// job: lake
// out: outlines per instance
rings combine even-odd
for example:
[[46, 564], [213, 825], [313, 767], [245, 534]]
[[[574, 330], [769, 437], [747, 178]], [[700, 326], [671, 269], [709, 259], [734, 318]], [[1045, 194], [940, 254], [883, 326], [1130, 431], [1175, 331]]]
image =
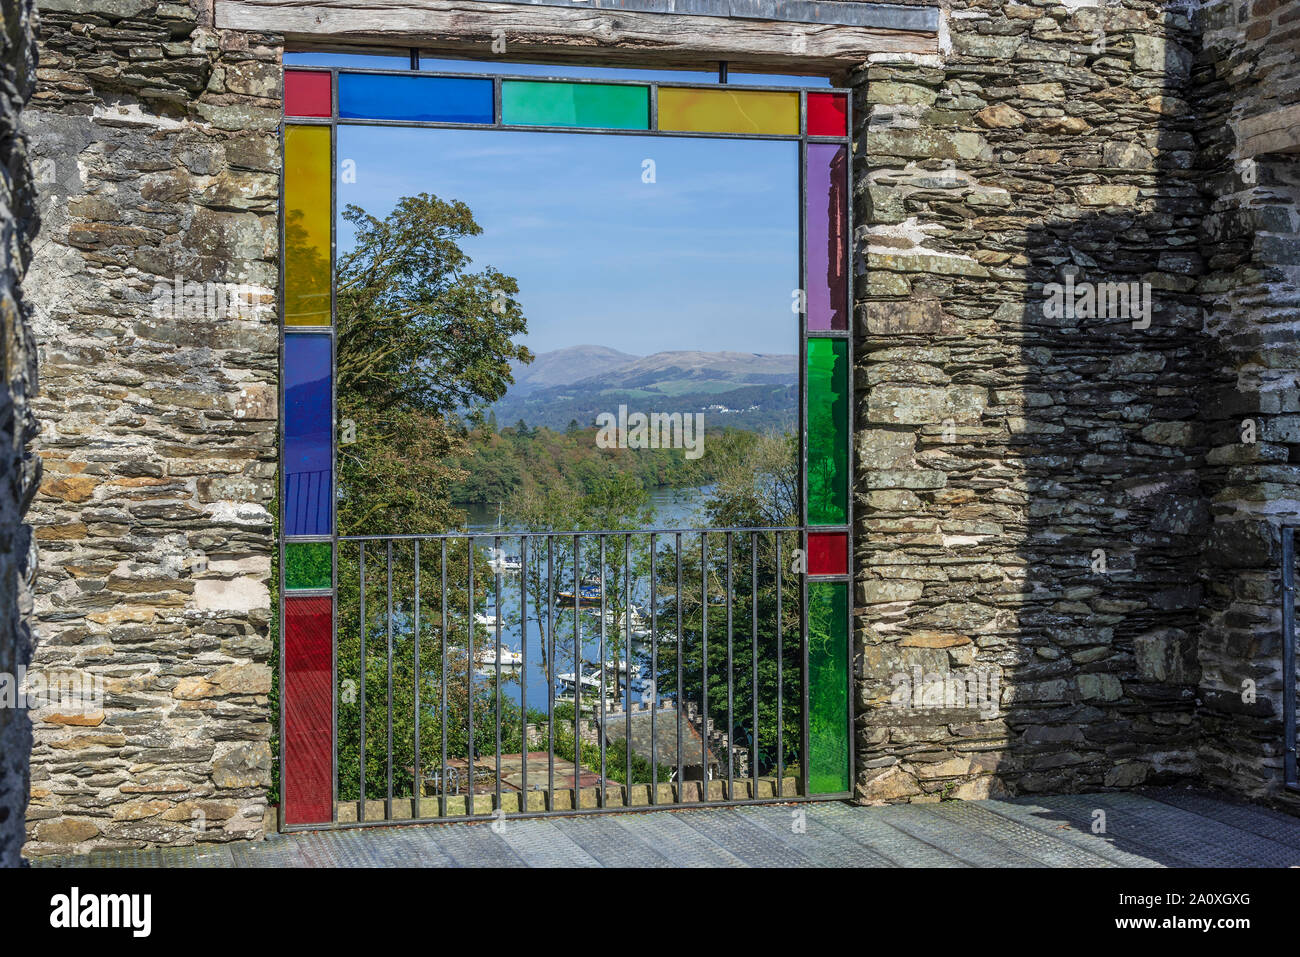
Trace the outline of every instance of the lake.
[[[712, 490], [712, 485], [687, 488], [654, 488], [649, 494], [654, 516], [645, 529], [696, 527], [702, 524], [698, 513]], [[496, 506], [481, 504], [459, 506], [466, 512], [468, 530], [474, 532], [495, 532], [498, 527], [499, 511]], [[515, 530], [509, 523], [502, 520], [502, 531]]]

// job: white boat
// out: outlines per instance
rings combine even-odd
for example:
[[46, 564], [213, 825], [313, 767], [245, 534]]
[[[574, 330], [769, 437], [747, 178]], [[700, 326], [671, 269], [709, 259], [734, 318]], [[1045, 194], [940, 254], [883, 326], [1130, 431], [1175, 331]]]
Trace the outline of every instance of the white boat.
[[[495, 627], [498, 619], [495, 611], [489, 609], [489, 612], [476, 612], [474, 615], [474, 620], [477, 624], [488, 627]], [[505, 624], [504, 615], [501, 620], [504, 628]]]
[[624, 678], [630, 676], [633, 681], [640, 679], [640, 668], [638, 664], [623, 660], [616, 662], [611, 660], [606, 662], [606, 672], [607, 678], [611, 675], [615, 673]]
[[651, 633], [650, 623], [640, 606], [634, 604], [625, 612], [618, 612], [610, 608], [606, 609], [606, 624], [614, 629], [621, 634], [626, 624], [630, 619], [630, 632], [633, 638], [647, 638]]
[[[498, 650], [491, 647], [485, 647], [475, 650], [475, 660], [480, 667], [493, 668], [498, 664]], [[503, 645], [499, 645], [499, 660], [502, 667], [519, 667], [522, 663], [522, 654]]]
[[495, 574], [509, 574], [518, 573], [522, 568], [522, 564], [518, 555], [499, 555], [489, 560], [489, 565]]
[[[497, 649], [489, 645], [484, 646], [476, 646], [474, 650], [474, 658], [477, 672], [482, 674], [485, 670], [489, 672], [496, 668], [498, 657]], [[513, 668], [521, 666], [523, 661], [521, 652], [513, 650], [503, 644], [499, 646], [500, 656], [500, 664], [502, 668]], [[463, 656], [465, 652], [464, 646], [448, 646], [448, 652]]]
[[[589, 675], [582, 675], [580, 679], [582, 701], [586, 707], [593, 707], [598, 703], [600, 694], [599, 670]], [[558, 703], [566, 703], [571, 704], [575, 702], [575, 682], [573, 673], [563, 673], [556, 676], [557, 680], [562, 686], [561, 692], [556, 695], [554, 700]], [[611, 707], [621, 699], [616, 680], [607, 674], [606, 679], [605, 699], [607, 707]]]

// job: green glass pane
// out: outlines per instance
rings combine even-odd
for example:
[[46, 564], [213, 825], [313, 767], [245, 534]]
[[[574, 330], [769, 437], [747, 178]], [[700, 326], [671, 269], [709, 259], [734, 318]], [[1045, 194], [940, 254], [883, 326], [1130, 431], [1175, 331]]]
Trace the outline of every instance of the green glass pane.
[[330, 589], [332, 585], [332, 545], [328, 542], [292, 542], [285, 545], [285, 578], [287, 590]]
[[588, 83], [566, 83], [531, 81], [502, 81], [502, 123], [510, 125], [524, 125], [642, 130], [649, 128], [649, 92], [647, 87]]
[[845, 339], [809, 338], [807, 344], [808, 425], [807, 430], [807, 512], [809, 525], [847, 525], [848, 506], [849, 446], [848, 344]]
[[846, 792], [850, 787], [849, 773], [848, 664], [848, 584], [844, 582], [810, 582], [808, 587], [809, 737], [809, 785], [811, 794], [828, 794]]

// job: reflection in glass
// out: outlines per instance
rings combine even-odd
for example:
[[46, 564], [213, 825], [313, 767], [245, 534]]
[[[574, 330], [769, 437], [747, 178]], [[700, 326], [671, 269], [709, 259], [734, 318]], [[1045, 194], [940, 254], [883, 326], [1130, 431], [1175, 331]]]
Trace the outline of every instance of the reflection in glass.
[[321, 334], [291, 334], [285, 336], [283, 381], [284, 399], [284, 534], [289, 535], [330, 535], [332, 531], [332, 456], [331, 337]]
[[809, 746], [809, 789], [812, 794], [832, 794], [849, 791], [848, 662], [848, 584], [844, 582], [811, 582], [808, 587]]
[[284, 222], [285, 268], [284, 321], [286, 325], [329, 325], [331, 321], [331, 158], [330, 129], [325, 126], [287, 125], [284, 136]]
[[811, 332], [848, 330], [847, 287], [845, 276], [847, 221], [845, 194], [847, 147], [824, 144], [809, 144], [807, 148], [807, 306], [808, 328]]
[[847, 523], [848, 483], [848, 345], [845, 339], [810, 338], [807, 343], [808, 428], [807, 435], [807, 511], [809, 525], [842, 525]]

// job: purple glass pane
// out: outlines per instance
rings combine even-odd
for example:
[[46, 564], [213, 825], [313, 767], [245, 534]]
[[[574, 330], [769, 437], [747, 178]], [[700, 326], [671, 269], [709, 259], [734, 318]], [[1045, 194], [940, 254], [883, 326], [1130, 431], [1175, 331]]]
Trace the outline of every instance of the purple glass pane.
[[807, 148], [807, 320], [809, 332], [848, 330], [847, 289], [845, 270], [847, 235], [847, 221], [845, 195], [847, 164], [847, 146], [831, 144], [809, 144]]
[[332, 533], [332, 421], [331, 338], [325, 335], [290, 334], [285, 336], [284, 357], [284, 531], [286, 535], [328, 535]]

